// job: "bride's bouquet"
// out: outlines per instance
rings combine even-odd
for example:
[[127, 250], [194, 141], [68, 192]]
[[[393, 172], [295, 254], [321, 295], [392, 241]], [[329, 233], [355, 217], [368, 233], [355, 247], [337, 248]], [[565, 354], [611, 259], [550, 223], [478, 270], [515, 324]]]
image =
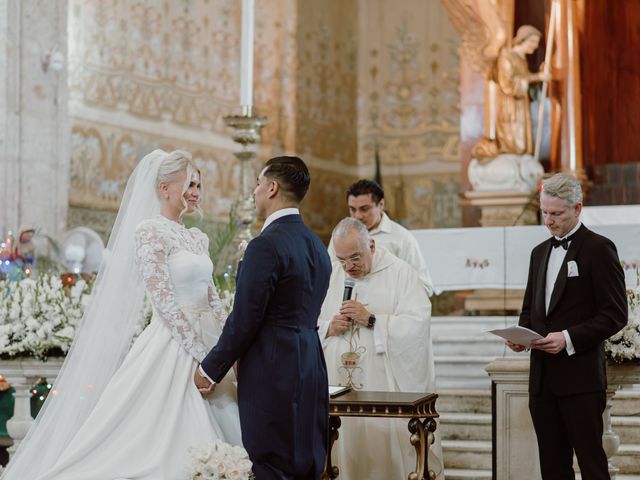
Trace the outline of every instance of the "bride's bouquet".
[[609, 359], [617, 363], [629, 361], [640, 361], [640, 292], [629, 289], [627, 292], [628, 308], [629, 312], [628, 319], [628, 323], [625, 328], [608, 339], [605, 343], [605, 350]]
[[189, 459], [186, 470], [186, 480], [245, 480], [253, 478], [251, 472], [252, 464], [245, 449], [237, 446], [232, 446], [220, 440], [217, 440], [212, 443], [204, 445], [193, 446], [188, 449]]

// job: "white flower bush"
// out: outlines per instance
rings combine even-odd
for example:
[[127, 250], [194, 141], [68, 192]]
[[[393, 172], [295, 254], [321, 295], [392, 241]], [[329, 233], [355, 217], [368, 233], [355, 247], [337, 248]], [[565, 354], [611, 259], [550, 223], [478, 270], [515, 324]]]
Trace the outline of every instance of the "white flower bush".
[[22, 356], [32, 356], [43, 360], [50, 356], [63, 355], [68, 352], [90, 296], [91, 285], [80, 278], [71, 288], [64, 288], [62, 282], [58, 276], [50, 274], [42, 274], [35, 279], [29, 278], [18, 281], [0, 281], [0, 356], [7, 358]]
[[627, 361], [640, 361], [640, 291], [627, 290], [627, 296], [629, 312], [629, 317], [627, 326], [619, 332], [608, 339], [605, 343], [605, 350], [609, 359], [617, 363], [621, 363]]
[[186, 468], [186, 480], [246, 480], [252, 477], [251, 469], [252, 464], [245, 449], [237, 446], [232, 446], [220, 440], [215, 440], [213, 443], [202, 445], [193, 446], [188, 449], [188, 460]]

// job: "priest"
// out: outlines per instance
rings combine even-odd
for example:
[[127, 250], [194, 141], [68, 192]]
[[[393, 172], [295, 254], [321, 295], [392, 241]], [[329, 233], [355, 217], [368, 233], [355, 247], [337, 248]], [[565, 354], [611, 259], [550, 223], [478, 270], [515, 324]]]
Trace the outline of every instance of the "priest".
[[[330, 284], [319, 318], [319, 333], [323, 344], [330, 385], [351, 385], [357, 389], [372, 391], [405, 392], [435, 392], [434, 362], [430, 330], [431, 305], [425, 289], [416, 270], [381, 247], [377, 247], [364, 224], [353, 218], [344, 218], [334, 229], [332, 236], [336, 259], [333, 263]], [[408, 478], [409, 473], [415, 470], [415, 449], [410, 445], [406, 420], [398, 419], [374, 418], [343, 418], [339, 437], [333, 447], [332, 458], [340, 470], [340, 477], [350, 479], [387, 480], [391, 478]], [[442, 463], [435, 453], [440, 451], [438, 441], [429, 456], [429, 468], [444, 479]]]

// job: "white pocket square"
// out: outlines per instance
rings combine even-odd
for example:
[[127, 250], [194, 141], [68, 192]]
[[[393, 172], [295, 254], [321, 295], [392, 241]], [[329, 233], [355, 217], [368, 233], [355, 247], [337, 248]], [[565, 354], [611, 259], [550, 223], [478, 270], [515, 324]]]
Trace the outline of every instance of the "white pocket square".
[[568, 277], [578, 277], [579, 275], [577, 264], [576, 262], [572, 260], [567, 263], [568, 272]]

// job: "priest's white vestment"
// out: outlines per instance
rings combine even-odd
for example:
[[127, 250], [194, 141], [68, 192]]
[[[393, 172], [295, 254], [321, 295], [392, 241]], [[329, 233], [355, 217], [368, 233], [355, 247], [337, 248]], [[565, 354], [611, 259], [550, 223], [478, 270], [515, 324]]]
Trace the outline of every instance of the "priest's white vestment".
[[[345, 386], [350, 372], [355, 385], [363, 390], [401, 392], [435, 392], [434, 360], [430, 332], [431, 304], [416, 270], [381, 247], [377, 247], [373, 259], [371, 270], [364, 278], [357, 279], [351, 298], [360, 302], [377, 318], [373, 329], [362, 327], [353, 332], [349, 328], [343, 335], [326, 337], [330, 321], [339, 311], [343, 296], [345, 273], [339, 262], [334, 261], [329, 289], [319, 317], [319, 334], [322, 341], [327, 365], [329, 384]], [[385, 480], [406, 478], [415, 468], [416, 451], [410, 443], [407, 421], [403, 419], [366, 418], [343, 418], [338, 440], [333, 444], [332, 463], [340, 468], [340, 478], [347, 480]], [[429, 457], [429, 468], [440, 474], [437, 479], [443, 479], [440, 444], [437, 440]], [[357, 351], [357, 364], [347, 369], [343, 364], [343, 353]]]

